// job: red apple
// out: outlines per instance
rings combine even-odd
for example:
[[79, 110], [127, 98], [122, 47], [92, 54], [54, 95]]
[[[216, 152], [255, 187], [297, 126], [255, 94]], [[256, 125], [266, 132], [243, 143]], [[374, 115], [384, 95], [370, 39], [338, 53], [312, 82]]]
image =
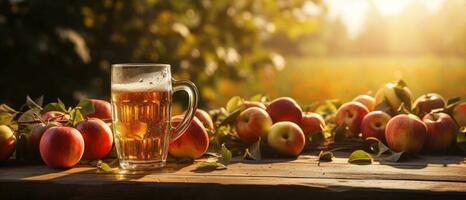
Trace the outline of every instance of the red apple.
[[466, 102], [462, 102], [455, 106], [453, 112], [453, 116], [455, 120], [460, 127], [462, 127], [466, 126]]
[[243, 105], [245, 109], [252, 107], [256, 107], [266, 110], [266, 106], [263, 103], [259, 102], [248, 101], [244, 101], [242, 104], [242, 107]]
[[438, 94], [434, 93], [428, 93], [417, 98], [414, 103], [413, 107], [419, 110], [418, 116], [421, 118], [425, 115], [429, 113], [433, 110], [435, 109], [444, 108], [446, 104], [445, 100], [443, 97]]
[[70, 115], [63, 112], [57, 111], [50, 111], [41, 115], [41, 119], [46, 122], [53, 121], [66, 121], [70, 119]]
[[305, 143], [305, 137], [303, 132], [300, 127], [296, 124], [292, 122], [286, 121], [282, 121], [284, 122], [279, 122], [273, 125], [267, 137], [267, 141], [268, 145], [278, 153], [283, 155], [292, 156], [298, 156], [302, 151], [304, 147]]
[[197, 108], [199, 109], [196, 109], [195, 116], [201, 121], [205, 128], [212, 130], [215, 130], [214, 124], [212, 119], [210, 115], [205, 111], [201, 109]]
[[108, 154], [112, 148], [113, 142], [113, 137], [112, 132], [109, 126], [103, 121], [97, 118], [89, 118], [82, 121], [77, 124], [76, 129], [81, 133], [84, 140], [85, 146], [83, 157], [87, 160], [96, 160], [104, 158]]
[[387, 123], [386, 127], [385, 136], [387, 144], [391, 149], [397, 152], [403, 151], [409, 154], [416, 154], [422, 149], [424, 144], [427, 137], [427, 128], [425, 124], [416, 116], [411, 114], [407, 115], [405, 114], [401, 114], [394, 117]]
[[360, 95], [358, 96], [352, 100], [358, 102], [359, 102], [366, 106], [366, 109], [367, 107], [369, 111], [373, 111], [375, 106], [375, 98], [371, 96], [367, 95]]
[[108, 119], [112, 119], [112, 111], [111, 104], [108, 102], [104, 100], [94, 99], [89, 99], [93, 105], [94, 107], [94, 113], [86, 115], [88, 116], [86, 117], [93, 118], [98, 118], [103, 120]]
[[344, 104], [337, 110], [335, 121], [336, 119], [336, 122], [337, 126], [341, 126], [346, 125], [349, 129], [350, 133], [346, 136], [353, 137], [358, 136], [358, 135], [361, 131], [361, 123], [364, 117], [369, 111], [364, 105], [358, 102], [348, 102]]
[[369, 137], [374, 137], [380, 140], [381, 141], [385, 141], [385, 129], [388, 122], [391, 118], [391, 116], [384, 112], [380, 111], [374, 111], [369, 113], [364, 117], [362, 121], [361, 126], [362, 137], [364, 140]]
[[33, 150], [34, 150], [38, 153], [39, 152], [40, 142], [41, 139], [43, 134], [45, 133], [45, 131], [52, 127], [58, 126], [62, 125], [60, 123], [56, 122], [51, 122], [46, 125], [42, 123], [35, 125], [31, 130], [29, 137], [29, 142]]
[[403, 84], [387, 83], [376, 92], [375, 99], [375, 108], [380, 107], [385, 101], [388, 105], [382, 107], [382, 111], [383, 111], [394, 116], [397, 112], [402, 103], [408, 108], [411, 108], [412, 96], [412, 94], [408, 87], [404, 86]]
[[268, 113], [264, 110], [260, 108], [256, 107], [251, 107], [241, 112], [237, 119], [236, 126], [236, 130], [239, 137], [243, 142], [247, 144], [251, 144], [257, 141], [261, 137], [265, 137], [269, 131], [272, 125], [272, 121]]
[[[206, 130], [200, 121], [195, 117], [194, 117], [186, 131], [180, 137], [173, 141], [169, 145], [169, 151], [170, 155], [181, 158], [186, 157], [194, 159], [201, 157], [207, 150], [209, 145], [209, 138]], [[171, 123], [175, 126], [181, 122], [183, 118], [182, 116], [174, 116]]]
[[457, 126], [455, 122], [448, 114], [442, 113], [431, 113], [424, 116], [423, 121], [426, 125], [427, 129], [427, 137], [425, 145], [426, 148], [433, 151], [440, 151], [446, 149], [452, 145], [456, 138]]
[[45, 131], [40, 141], [40, 154], [42, 159], [49, 167], [56, 168], [68, 168], [72, 167], [78, 163], [82, 156], [84, 151], [84, 141], [82, 136], [80, 132], [74, 128], [68, 127], [53, 127]]
[[305, 112], [299, 125], [305, 135], [305, 138], [313, 137], [316, 134], [322, 134], [323, 132], [323, 127], [325, 127], [325, 122], [322, 116], [316, 113], [309, 112]]
[[16, 144], [16, 138], [13, 133], [13, 132], [8, 126], [4, 125], [0, 125], [0, 162], [8, 160], [11, 156], [15, 150]]
[[274, 100], [267, 106], [266, 110], [272, 119], [273, 123], [279, 122], [282, 121], [288, 121], [293, 122], [296, 124], [300, 123], [302, 116], [302, 112], [301, 107], [297, 104], [295, 100], [289, 97], [281, 97]]

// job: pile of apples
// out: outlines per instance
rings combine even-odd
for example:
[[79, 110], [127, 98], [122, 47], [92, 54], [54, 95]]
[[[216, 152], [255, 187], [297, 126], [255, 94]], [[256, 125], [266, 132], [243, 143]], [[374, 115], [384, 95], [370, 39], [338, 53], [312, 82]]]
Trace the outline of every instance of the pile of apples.
[[352, 102], [348, 102], [342, 105], [337, 111], [335, 120], [337, 127], [347, 127], [346, 137], [358, 137], [360, 133], [363, 139], [373, 137], [387, 144], [389, 148], [397, 152], [403, 152], [413, 155], [417, 154], [422, 150], [429, 152], [439, 152], [444, 151], [451, 147], [454, 143], [460, 128], [466, 126], [466, 102], [459, 103], [454, 106], [452, 112], [446, 109], [447, 103], [441, 95], [434, 93], [425, 94], [419, 97], [412, 103], [412, 94], [408, 87], [403, 83], [388, 83], [378, 90], [374, 97], [367, 95], [362, 95], [355, 98]]
[[[452, 147], [461, 127], [466, 126], [466, 102], [459, 102], [451, 106], [451, 110], [447, 109], [447, 102], [441, 95], [433, 93], [422, 95], [413, 101], [413, 95], [404, 82], [388, 83], [382, 86], [373, 97], [369, 95], [359, 95], [351, 101], [343, 104], [333, 113], [328, 116], [323, 116], [315, 112], [304, 112], [300, 105], [291, 97], [281, 97], [268, 102], [257, 102], [241, 100], [237, 108], [240, 112], [235, 119], [232, 126], [235, 130], [231, 132], [246, 146], [251, 146], [260, 140], [260, 144], [265, 145], [279, 155], [286, 156], [299, 156], [307, 145], [317, 138], [326, 138], [324, 131], [328, 131], [328, 127], [333, 127], [334, 138], [337, 129], [344, 130], [343, 138], [375, 138], [384, 143], [392, 150], [396, 152], [403, 152], [409, 155], [416, 155], [422, 150], [429, 152], [442, 152]], [[172, 156], [197, 158], [202, 156], [207, 151], [209, 144], [208, 130], [214, 130], [220, 123], [213, 123], [211, 116], [205, 111], [198, 109], [190, 129], [178, 140], [170, 144], [170, 152]]]
[[[74, 127], [69, 126], [70, 114], [58, 111], [50, 111], [41, 113], [39, 122], [32, 127], [28, 136], [28, 142], [34, 154], [39, 154], [43, 162], [48, 166], [54, 168], [66, 168], [73, 167], [83, 158], [90, 161], [103, 158], [111, 151], [113, 144], [113, 135], [111, 129], [103, 120], [111, 119], [111, 106], [109, 102], [103, 100], [89, 99], [94, 108], [94, 113], [88, 115]], [[0, 125], [0, 162], [9, 158], [15, 149], [16, 140], [12, 129], [5, 125]]]

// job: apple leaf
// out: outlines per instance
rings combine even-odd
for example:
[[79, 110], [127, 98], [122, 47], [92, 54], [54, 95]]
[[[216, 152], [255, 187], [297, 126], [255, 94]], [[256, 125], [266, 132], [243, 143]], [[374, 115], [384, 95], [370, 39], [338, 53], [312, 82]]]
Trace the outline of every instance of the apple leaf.
[[374, 137], [368, 137], [367, 139], [366, 137], [366, 142], [370, 143], [370, 148], [376, 155], [376, 157], [382, 156], [381, 155], [384, 153], [391, 150], [385, 145], [385, 144], [378, 139]]
[[219, 162], [215, 161], [205, 161], [200, 163], [199, 163], [195, 169], [193, 170], [196, 171], [207, 170], [211, 169], [216, 170], [226, 169], [227, 167], [223, 164]]
[[401, 88], [407, 87], [407, 83], [401, 79], [397, 81], [396, 86], [396, 87]]
[[232, 158], [232, 154], [230, 150], [224, 145], [226, 144], [222, 144], [220, 151], [221, 157], [219, 158], [218, 159], [219, 162], [225, 165], [229, 164]]
[[74, 108], [76, 109], [72, 109], [69, 114], [70, 114], [70, 122], [69, 122], [73, 127], [77, 125], [80, 121], [84, 120], [84, 118], [79, 108]]
[[396, 95], [405, 105], [410, 111], [411, 107], [411, 98], [407, 92], [403, 89], [403, 87], [399, 88], [401, 87], [394, 87], [394, 91]]
[[466, 127], [462, 127], [461, 129], [460, 127], [460, 132], [457, 134], [456, 143], [458, 147], [462, 150], [465, 155], [466, 153]]
[[235, 97], [230, 98], [227, 103], [225, 107], [227, 112], [231, 113], [238, 109], [241, 105], [243, 100], [242, 98], [238, 96], [233, 96]]
[[311, 143], [315, 145], [324, 143], [326, 138], [325, 133], [322, 131], [318, 131], [320, 132], [315, 132], [310, 135], [309, 140]]
[[242, 106], [241, 108], [240, 106], [239, 108], [229, 114], [219, 125], [219, 127], [221, 126], [230, 125], [235, 123], [237, 118], [243, 110]]
[[390, 149], [390, 154], [381, 158], [385, 161], [393, 162], [397, 162], [406, 154], [403, 152], [395, 152], [391, 150]]
[[[387, 147], [385, 144], [376, 138], [372, 137], [368, 137], [365, 141], [370, 143], [370, 149], [376, 154], [375, 157], [379, 157], [381, 159], [385, 161], [393, 162], [397, 162], [405, 155], [404, 152], [396, 152]], [[382, 156], [384, 153], [389, 155], [383, 156]]]
[[259, 140], [247, 148], [246, 148], [245, 152], [243, 156], [243, 158], [255, 160], [257, 161], [262, 159], [262, 157], [260, 149], [261, 138], [259, 138]]
[[414, 114], [410, 109], [406, 107], [406, 105], [402, 102], [400, 106], [397, 111], [399, 115], [400, 114]]
[[374, 110], [382, 111], [388, 113], [392, 113], [392, 107], [388, 100], [384, 97], [383, 101], [375, 106]]
[[18, 119], [18, 122], [27, 122], [36, 120], [40, 117], [37, 116], [40, 116], [40, 110], [36, 108], [37, 109], [32, 109], [25, 111], [27, 112], [22, 113]]
[[334, 156], [332, 152], [330, 151], [325, 151], [321, 150], [318, 156], [319, 158], [319, 162], [323, 161], [324, 162], [331, 162], [333, 160]]
[[[42, 106], [37, 103], [42, 103], [40, 102], [35, 102], [34, 99], [33, 101], [29, 95], [27, 95], [26, 100], [26, 106], [27, 106], [31, 109], [38, 108], [36, 109], [42, 110]], [[40, 101], [40, 98], [39, 99]]]
[[248, 100], [255, 102], [261, 102], [261, 101], [264, 96], [264, 95], [261, 94], [257, 94], [253, 96]]
[[18, 112], [17, 112], [13, 109], [7, 105], [5, 104], [1, 104], [0, 107], [0, 125], [9, 125], [13, 123], [13, 120], [15, 116], [16, 116]]
[[315, 108], [315, 112], [321, 114], [331, 114], [336, 113], [338, 108], [337, 103], [339, 103], [334, 101], [328, 100], [319, 105]]
[[100, 160], [98, 160], [96, 164], [96, 167], [104, 172], [110, 173], [113, 172], [112, 168], [106, 163]]
[[57, 102], [52, 102], [48, 104], [43, 108], [43, 112], [55, 111], [66, 112], [67, 112], [65, 104], [59, 99], [58, 98]]
[[357, 150], [353, 152], [352, 153], [349, 157], [348, 162], [354, 164], [371, 164], [372, 162], [372, 156], [366, 152], [362, 150]]
[[84, 99], [80, 100], [77, 106], [78, 107], [80, 108], [81, 112], [85, 115], [93, 114], [95, 111], [94, 105], [92, 103], [89, 99]]
[[337, 142], [342, 141], [346, 139], [346, 133], [349, 131], [349, 127], [345, 124], [341, 125], [343, 126], [339, 126], [334, 129], [333, 132], [334, 141]]
[[17, 111], [16, 111], [12, 108], [5, 104], [0, 104], [0, 112], [3, 113], [17, 113]]
[[462, 98], [460, 97], [452, 97], [454, 98], [449, 98], [447, 101], [447, 105], [455, 104], [461, 102]]

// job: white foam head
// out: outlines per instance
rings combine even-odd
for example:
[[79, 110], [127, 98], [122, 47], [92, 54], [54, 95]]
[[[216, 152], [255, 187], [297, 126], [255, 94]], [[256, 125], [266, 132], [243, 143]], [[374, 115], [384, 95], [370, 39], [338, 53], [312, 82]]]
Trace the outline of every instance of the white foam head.
[[112, 90], [118, 91], [135, 92], [158, 91], [170, 91], [171, 82], [169, 77], [159, 72], [155, 73], [150, 73], [142, 74], [131, 79], [135, 81], [134, 82], [124, 83], [113, 83], [111, 86]]

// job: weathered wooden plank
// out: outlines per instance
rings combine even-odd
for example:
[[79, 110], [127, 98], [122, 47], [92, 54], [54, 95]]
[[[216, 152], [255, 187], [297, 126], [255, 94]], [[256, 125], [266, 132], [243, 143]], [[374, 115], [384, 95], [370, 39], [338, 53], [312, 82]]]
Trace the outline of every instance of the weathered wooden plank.
[[28, 199], [57, 197], [79, 199], [99, 198], [118, 199], [133, 199], [143, 197], [161, 198], [204, 199], [236, 199], [240, 198], [281, 199], [292, 199], [301, 198], [324, 199], [342, 198], [347, 199], [388, 199], [399, 198], [422, 199], [465, 199], [466, 183], [460, 183], [428, 181], [371, 180], [325, 179], [290, 178], [258, 177], [237, 177], [219, 176], [215, 178], [208, 178], [200, 176], [184, 177], [167, 175], [162, 176], [127, 175], [118, 178], [114, 176], [86, 174], [72, 174], [65, 176], [57, 177], [44, 181], [31, 181], [26, 184], [22, 181], [0, 181], [0, 196], [13, 199]]
[[[348, 179], [403, 180], [449, 181], [456, 182], [466, 182], [466, 169], [463, 164], [454, 164], [446, 166], [440, 165], [415, 166], [409, 165], [410, 166], [371, 165], [356, 165], [338, 162], [339, 158], [332, 162], [326, 163], [284, 162], [256, 163], [247, 162], [245, 163], [236, 163], [230, 164], [227, 170], [212, 171], [207, 173], [197, 172], [193, 172], [197, 164], [189, 165], [171, 164], [166, 168], [159, 171], [147, 172], [139, 172], [148, 176], [154, 175], [159, 176], [169, 174], [176, 176], [204, 176], [213, 178], [220, 175], [224, 176], [253, 177], [284, 177], [307, 178], [321, 178], [325, 179], [334, 178]], [[86, 167], [79, 167], [68, 170], [56, 170], [50, 169], [44, 166], [19, 166], [8, 168], [0, 168], [0, 179], [22, 179], [28, 176], [28, 180], [34, 180], [35, 174], [56, 174], [65, 175], [78, 173], [83, 174], [93, 174], [99, 172], [92, 168]]]
[[[24, 165], [12, 164], [0, 167], [0, 199], [17, 198], [22, 198], [26, 199], [48, 197], [53, 193], [66, 197], [71, 197], [77, 199], [94, 198], [115, 199], [115, 193], [125, 193], [117, 198], [136, 197], [144, 194], [155, 197], [166, 198], [176, 197], [196, 199], [216, 199], [220, 196], [228, 194], [228, 197], [243, 198], [249, 198], [265, 196], [269, 199], [283, 199], [291, 196], [323, 198], [342, 197], [338, 195], [349, 195], [355, 199], [362, 198], [391, 199], [388, 197], [425, 198], [430, 199], [435, 196], [441, 199], [448, 195], [448, 199], [464, 199], [466, 194], [466, 175], [465, 158], [458, 156], [424, 156], [417, 159], [399, 163], [392, 163], [386, 164], [375, 162], [371, 165], [358, 165], [348, 164], [345, 155], [338, 154], [333, 162], [319, 163], [315, 155], [304, 155], [295, 160], [283, 159], [272, 159], [259, 162], [253, 161], [245, 161], [232, 163], [228, 169], [208, 172], [194, 172], [197, 163], [191, 165], [170, 163], [166, 168], [160, 170], [139, 172], [128, 172], [114, 168], [116, 172], [110, 174], [101, 172], [89, 166], [80, 166], [66, 170], [51, 169], [41, 165]], [[30, 193], [22, 193], [25, 189]], [[180, 191], [186, 192], [185, 196]]]

